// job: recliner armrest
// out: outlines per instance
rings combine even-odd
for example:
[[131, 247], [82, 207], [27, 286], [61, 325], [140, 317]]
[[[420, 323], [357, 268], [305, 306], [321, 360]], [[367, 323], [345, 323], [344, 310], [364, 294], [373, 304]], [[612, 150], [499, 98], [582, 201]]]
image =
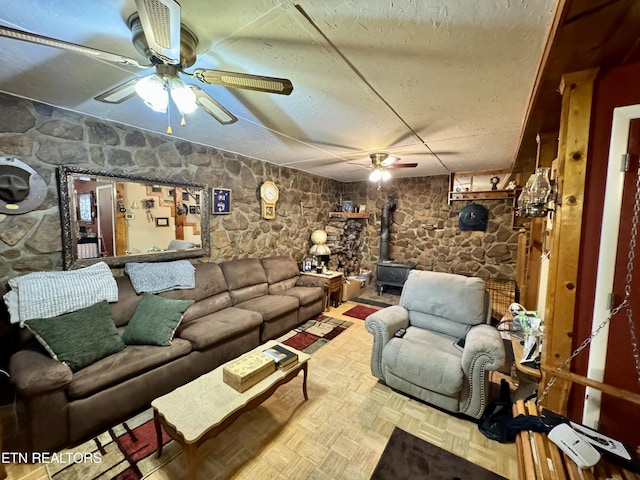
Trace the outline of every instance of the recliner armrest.
[[497, 370], [505, 364], [505, 354], [504, 343], [497, 329], [489, 325], [482, 324], [472, 327], [467, 334], [461, 360], [461, 365], [469, 383], [469, 394], [464, 404], [460, 406], [460, 411], [475, 418], [480, 418], [488, 402], [489, 390], [489, 375], [485, 372]]
[[487, 357], [483, 366], [486, 370], [496, 370], [502, 367], [505, 361], [505, 354], [504, 343], [497, 329], [489, 325], [482, 324], [472, 327], [469, 331], [465, 339], [465, 345], [462, 354], [462, 366], [466, 375], [469, 376], [475, 360], [480, 355]]
[[51, 392], [63, 390], [71, 383], [73, 374], [70, 368], [66, 365], [43, 354], [43, 353], [33, 350], [22, 350], [17, 352], [11, 357], [9, 368], [11, 380], [19, 394], [23, 397], [29, 397]]
[[371, 357], [371, 371], [374, 376], [383, 380], [382, 363], [382, 352], [384, 347], [398, 330], [409, 326], [409, 313], [405, 308], [396, 305], [385, 308], [370, 315], [365, 319], [365, 327], [369, 333], [373, 334], [373, 345]]

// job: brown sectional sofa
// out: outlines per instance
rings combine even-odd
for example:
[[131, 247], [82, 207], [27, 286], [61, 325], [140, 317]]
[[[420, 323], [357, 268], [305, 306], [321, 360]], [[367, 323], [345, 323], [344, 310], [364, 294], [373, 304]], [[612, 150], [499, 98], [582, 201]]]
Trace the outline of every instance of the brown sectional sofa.
[[[73, 373], [66, 365], [51, 358], [32, 338], [25, 339], [25, 346], [10, 358], [10, 375], [19, 397], [24, 403], [27, 418], [21, 428], [26, 433], [27, 449], [31, 451], [54, 451], [86, 440], [148, 406], [152, 400], [199, 376], [318, 315], [323, 309], [325, 280], [300, 275], [297, 263], [290, 255], [257, 259], [251, 258], [195, 265], [196, 288], [160, 293], [163, 297], [196, 301], [186, 311], [170, 346], [133, 345]], [[110, 304], [116, 326], [123, 329], [133, 314], [140, 299], [127, 276], [116, 278], [119, 292], [118, 302]]]

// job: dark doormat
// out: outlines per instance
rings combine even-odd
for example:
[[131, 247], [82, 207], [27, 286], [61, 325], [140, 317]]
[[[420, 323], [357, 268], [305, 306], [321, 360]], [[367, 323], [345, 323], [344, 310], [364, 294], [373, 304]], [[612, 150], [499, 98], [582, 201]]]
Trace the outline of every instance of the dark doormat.
[[373, 480], [431, 479], [436, 480], [506, 480], [505, 478], [444, 450], [398, 428], [395, 428], [375, 469], [371, 478]]
[[357, 298], [350, 299], [350, 301], [358, 303], [372, 305], [384, 308], [393, 305], [388, 303], [380, 301], [377, 301], [361, 297], [355, 297]]

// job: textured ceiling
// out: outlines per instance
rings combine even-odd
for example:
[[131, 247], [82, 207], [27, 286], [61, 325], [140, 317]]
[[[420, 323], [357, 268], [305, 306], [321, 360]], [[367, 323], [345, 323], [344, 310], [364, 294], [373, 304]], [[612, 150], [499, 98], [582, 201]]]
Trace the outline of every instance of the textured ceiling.
[[[223, 126], [200, 110], [189, 115], [186, 128], [180, 127], [177, 111], [171, 119], [173, 136], [342, 181], [367, 179], [370, 152], [383, 151], [401, 157], [401, 163], [418, 162], [418, 168], [393, 169], [392, 176], [424, 176], [476, 170], [510, 169], [514, 160], [534, 83], [557, 3], [551, 0], [523, 1], [469, 0], [369, 0], [365, 2], [328, 0], [214, 2], [209, 0], [182, 0], [182, 22], [198, 36], [197, 60], [193, 68], [210, 68], [289, 78], [295, 87], [292, 95], [284, 96], [206, 85], [199, 85], [240, 119], [237, 123]], [[167, 115], [150, 111], [137, 96], [117, 106], [94, 101], [95, 96], [127, 80], [154, 72], [111, 64], [75, 53], [0, 37], [0, 91], [163, 134], [167, 126]], [[132, 46], [126, 20], [135, 10], [134, 0], [22, 0], [15, 2], [0, 0], [0, 24], [146, 61]], [[198, 83], [196, 79], [183, 76], [184, 81]]]

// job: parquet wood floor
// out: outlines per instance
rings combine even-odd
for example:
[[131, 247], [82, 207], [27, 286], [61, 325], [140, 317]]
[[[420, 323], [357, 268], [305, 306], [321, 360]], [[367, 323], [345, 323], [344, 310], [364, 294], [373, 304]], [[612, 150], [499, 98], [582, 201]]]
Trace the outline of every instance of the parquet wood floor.
[[[513, 444], [499, 444], [484, 437], [472, 421], [456, 417], [399, 394], [378, 383], [369, 370], [371, 335], [365, 330], [363, 321], [340, 314], [356, 305], [347, 301], [339, 307], [331, 309], [325, 314], [354, 322], [352, 327], [315, 353], [310, 360], [308, 387], [309, 400], [304, 402], [301, 389], [302, 376], [283, 386], [269, 399], [260, 406], [245, 414], [223, 433], [203, 445], [198, 452], [198, 479], [272, 480], [369, 480], [395, 425], [417, 436], [510, 479], [517, 478], [516, 450]], [[184, 455], [180, 455], [147, 478], [151, 480], [186, 480], [186, 466]], [[44, 467], [28, 465], [8, 465], [8, 478], [18, 480], [48, 480]]]

